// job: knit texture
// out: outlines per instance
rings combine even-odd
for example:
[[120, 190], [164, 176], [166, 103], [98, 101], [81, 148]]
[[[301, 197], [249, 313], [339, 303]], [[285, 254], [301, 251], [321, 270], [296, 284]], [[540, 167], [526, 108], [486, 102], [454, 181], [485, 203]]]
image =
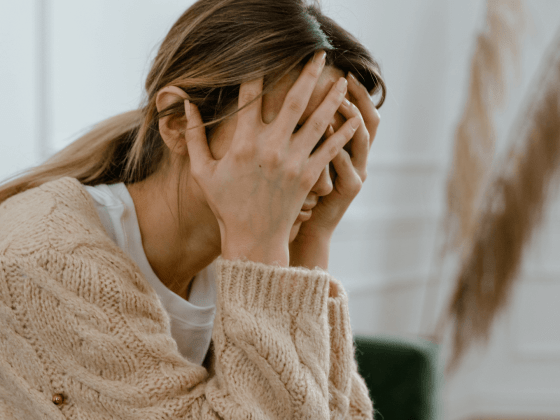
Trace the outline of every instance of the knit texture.
[[[217, 309], [212, 336], [212, 367], [199, 366], [182, 357], [171, 335], [169, 318], [156, 294], [133, 261], [106, 235], [90, 195], [76, 179], [66, 177], [16, 195], [0, 205], [0, 418], [7, 420], [211, 419], [373, 419], [373, 407], [363, 378], [358, 375], [348, 311], [348, 296], [340, 283], [325, 271], [294, 267], [278, 267], [246, 260], [216, 259]], [[329, 280], [338, 283], [339, 296], [328, 298]], [[63, 395], [64, 403], [55, 406], [53, 398], [57, 394]]]

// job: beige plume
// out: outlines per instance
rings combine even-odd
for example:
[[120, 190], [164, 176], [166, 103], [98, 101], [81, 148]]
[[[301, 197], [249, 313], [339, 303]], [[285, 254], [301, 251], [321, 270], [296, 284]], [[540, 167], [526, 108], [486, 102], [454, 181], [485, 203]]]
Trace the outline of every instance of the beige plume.
[[453, 353], [445, 373], [454, 371], [466, 349], [477, 341], [483, 340], [487, 345], [491, 325], [496, 316], [507, 304], [522, 261], [523, 253], [542, 220], [544, 210], [553, 192], [558, 192], [558, 174], [560, 170], [560, 29], [540, 66], [540, 77], [531, 92], [532, 96], [526, 102], [512, 132], [512, 146], [484, 197], [480, 212], [475, 222], [471, 222], [473, 234], [464, 248], [462, 263], [450, 303], [440, 322], [455, 320], [453, 335]]
[[488, 180], [495, 150], [495, 133], [493, 125], [493, 114], [496, 108], [503, 105], [506, 95], [506, 73], [508, 59], [519, 72], [518, 61], [521, 35], [525, 27], [525, 22], [521, 0], [488, 0], [485, 30], [477, 36], [475, 49], [471, 63], [468, 97], [462, 116], [456, 130], [452, 165], [447, 184], [447, 210], [445, 221], [447, 236], [447, 248], [456, 249], [472, 236], [476, 214], [485, 184]]

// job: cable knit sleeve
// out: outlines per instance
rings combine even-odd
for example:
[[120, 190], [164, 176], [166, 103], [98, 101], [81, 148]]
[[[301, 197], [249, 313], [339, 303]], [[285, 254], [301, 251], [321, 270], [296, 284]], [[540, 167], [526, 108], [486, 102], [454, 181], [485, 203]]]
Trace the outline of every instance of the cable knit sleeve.
[[278, 267], [247, 261], [217, 259], [218, 300], [213, 335], [215, 358], [215, 376], [209, 377], [206, 369], [182, 358], [170, 333], [168, 316], [148, 283], [118, 253], [102, 252], [77, 240], [68, 253], [55, 250], [16, 258], [0, 254], [0, 414], [9, 419], [233, 419], [328, 419], [334, 403], [329, 401], [329, 325], [327, 310], [329, 275], [320, 271]]
[[357, 375], [345, 293], [335, 299], [328, 298], [329, 281], [336, 280], [326, 272], [295, 267], [277, 267], [249, 261], [216, 259], [217, 306], [212, 337], [214, 357], [211, 371], [182, 357], [171, 334], [169, 318], [156, 293], [129, 256], [113, 243], [104, 230], [90, 196], [76, 179], [66, 177], [23, 192], [0, 204], [0, 419], [5, 420], [82, 420], [291, 419], [371, 418], [364, 381]]
[[329, 392], [330, 396], [329, 405], [332, 419], [373, 420], [374, 408], [370, 398], [368, 389], [363, 378], [359, 375], [355, 355], [355, 350], [350, 322], [348, 306], [348, 295], [340, 282], [331, 277], [331, 281], [336, 281], [338, 288], [338, 297], [328, 297], [328, 313], [330, 340]]

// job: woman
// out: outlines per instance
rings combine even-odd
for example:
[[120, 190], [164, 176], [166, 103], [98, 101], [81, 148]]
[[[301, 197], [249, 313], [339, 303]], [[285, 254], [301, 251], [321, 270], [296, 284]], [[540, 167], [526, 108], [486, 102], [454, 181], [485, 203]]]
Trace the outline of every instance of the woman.
[[106, 121], [43, 164], [0, 188], [0, 344], [0, 417], [6, 419], [120, 419], [373, 418], [373, 407], [364, 382], [357, 372], [348, 312], [348, 298], [340, 283], [326, 272], [331, 234], [366, 178], [367, 155], [380, 118], [369, 96], [381, 91], [380, 107], [386, 92], [377, 64], [366, 49], [318, 9], [299, 0], [199, 0], [178, 19], [163, 42], [146, 81], [146, 100], [141, 108]]

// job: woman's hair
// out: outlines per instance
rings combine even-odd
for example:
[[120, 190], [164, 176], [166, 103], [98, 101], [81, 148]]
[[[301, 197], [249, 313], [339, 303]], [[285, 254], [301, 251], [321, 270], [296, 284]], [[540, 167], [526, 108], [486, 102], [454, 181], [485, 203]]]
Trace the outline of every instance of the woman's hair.
[[121, 182], [129, 184], [141, 181], [156, 171], [165, 160], [168, 153], [159, 132], [159, 119], [165, 116], [184, 117], [184, 105], [182, 99], [158, 113], [156, 106], [156, 97], [159, 90], [170, 85], [177, 86], [185, 91], [190, 101], [198, 107], [209, 136], [219, 122], [238, 111], [227, 112], [237, 101], [240, 84], [264, 76], [263, 95], [271, 90], [282, 77], [312, 57], [315, 52], [322, 49], [327, 52], [326, 65], [331, 65], [345, 72], [352, 71], [371, 94], [382, 93], [376, 108], [383, 104], [386, 94], [386, 88], [377, 63], [365, 47], [354, 37], [321, 12], [318, 4], [299, 0], [199, 0], [183, 13], [170, 30], [159, 49], [145, 83], [146, 91], [141, 108], [109, 118], [53, 156], [43, 164], [25, 171], [23, 175], [4, 184], [0, 189], [0, 203], [14, 195], [52, 180], [67, 176], [73, 177], [86, 185], [109, 184]]

